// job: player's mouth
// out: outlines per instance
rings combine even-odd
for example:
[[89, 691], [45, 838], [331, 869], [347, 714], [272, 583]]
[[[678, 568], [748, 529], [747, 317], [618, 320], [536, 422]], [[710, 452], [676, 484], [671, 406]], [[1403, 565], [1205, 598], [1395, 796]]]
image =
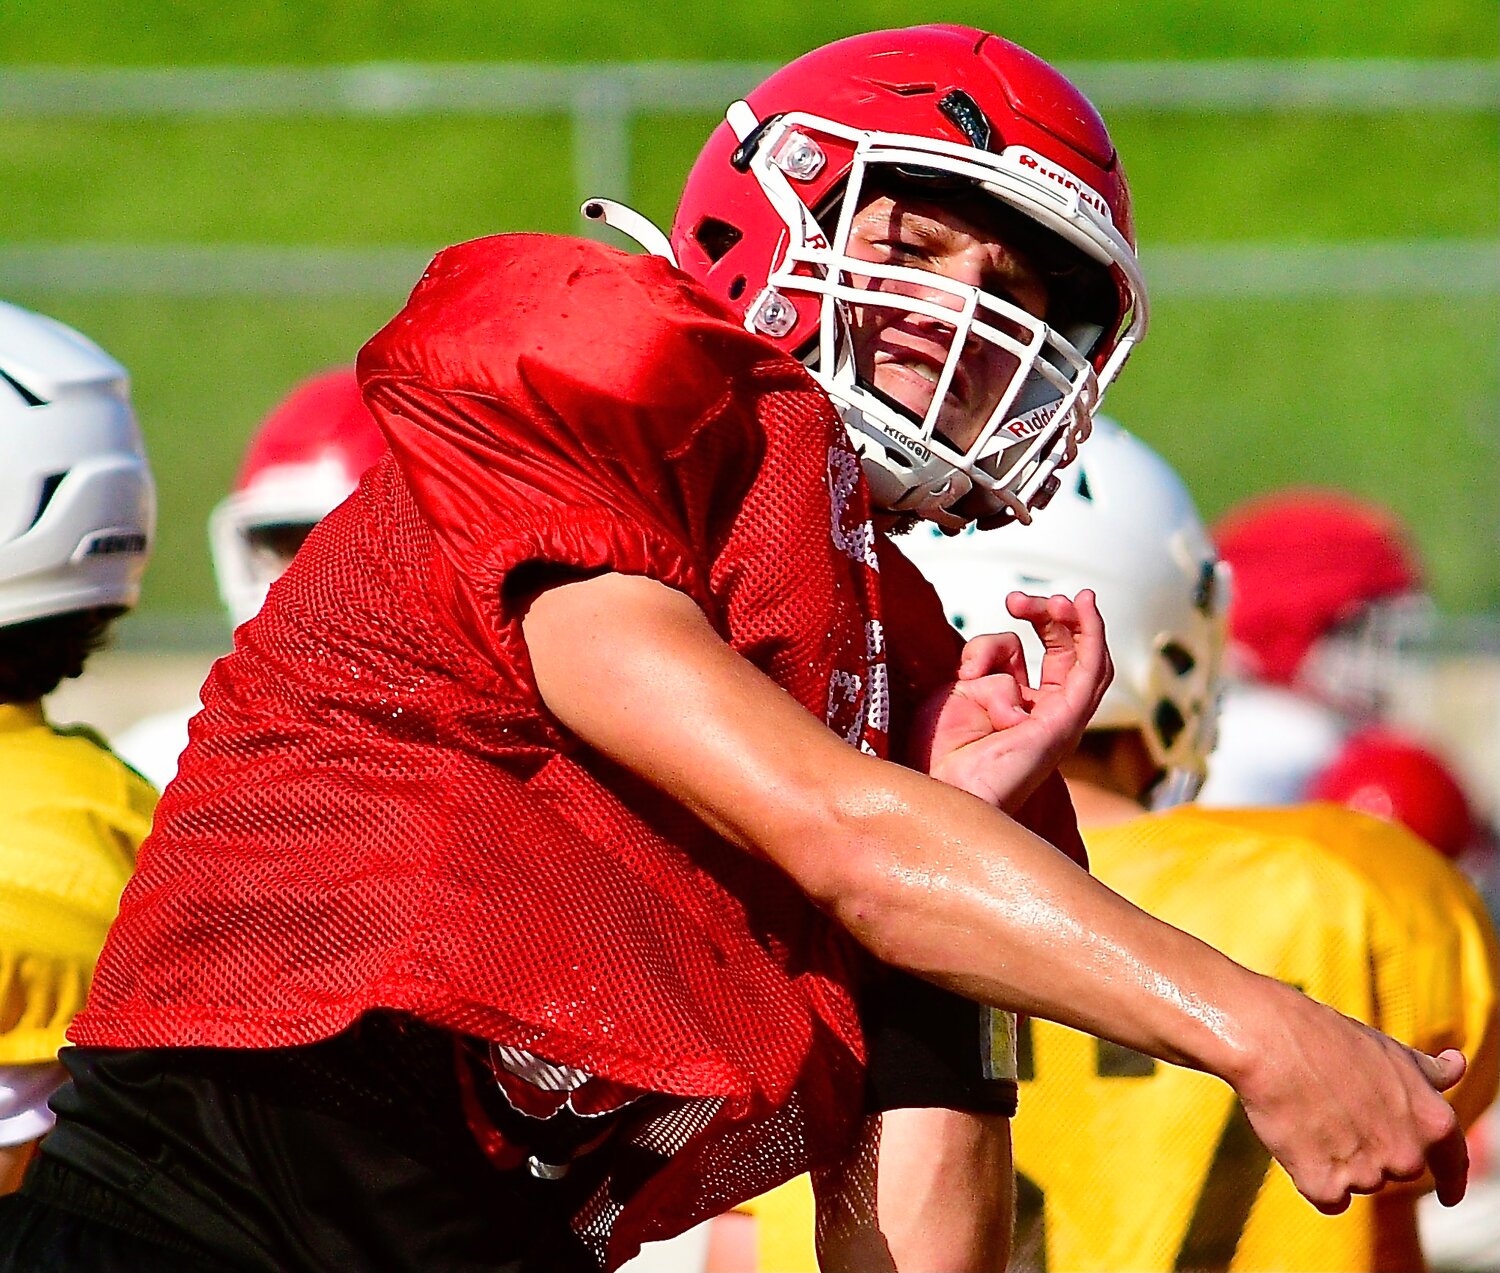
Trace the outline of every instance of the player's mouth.
[[[875, 379], [877, 387], [920, 419], [928, 410], [945, 365], [945, 358], [936, 352], [907, 348], [879, 351], [875, 357]], [[969, 400], [970, 387], [968, 376], [961, 362], [956, 368], [945, 399], [945, 410], [964, 410]]]

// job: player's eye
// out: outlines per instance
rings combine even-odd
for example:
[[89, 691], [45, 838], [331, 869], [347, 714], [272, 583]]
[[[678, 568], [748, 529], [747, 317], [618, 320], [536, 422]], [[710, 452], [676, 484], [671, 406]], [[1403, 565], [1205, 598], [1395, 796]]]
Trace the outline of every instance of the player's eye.
[[933, 249], [925, 245], [897, 239], [890, 239], [876, 245], [884, 248], [890, 260], [897, 262], [922, 266], [931, 265], [938, 255]]

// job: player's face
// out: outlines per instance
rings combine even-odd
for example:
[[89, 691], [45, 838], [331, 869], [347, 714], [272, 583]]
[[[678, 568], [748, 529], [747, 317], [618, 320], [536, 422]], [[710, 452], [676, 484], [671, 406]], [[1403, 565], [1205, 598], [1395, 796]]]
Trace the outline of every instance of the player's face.
[[[1049, 291], [1041, 274], [1027, 257], [1006, 244], [995, 231], [931, 199], [881, 193], [870, 198], [855, 216], [847, 251], [853, 258], [932, 272], [958, 282], [978, 286], [1045, 320]], [[851, 323], [856, 370], [862, 381], [920, 419], [927, 411], [951, 345], [953, 328], [940, 320], [882, 305], [852, 306]], [[972, 338], [957, 368], [937, 422], [937, 432], [957, 450], [966, 452], [1000, 401], [1020, 363], [992, 343]], [[909, 283], [854, 275], [854, 283], [869, 289], [916, 297], [950, 309], [958, 307], [953, 293]], [[1027, 333], [1013, 333], [1024, 342]]]

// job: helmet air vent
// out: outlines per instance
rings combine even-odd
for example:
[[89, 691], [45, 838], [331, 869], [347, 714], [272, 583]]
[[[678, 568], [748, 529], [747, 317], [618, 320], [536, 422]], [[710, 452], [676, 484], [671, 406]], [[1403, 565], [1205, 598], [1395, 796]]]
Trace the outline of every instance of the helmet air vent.
[[1166, 751], [1171, 750], [1187, 724], [1181, 710], [1171, 701], [1163, 699], [1157, 703], [1153, 716], [1153, 723]]
[[936, 84], [931, 82], [901, 83], [894, 83], [872, 79], [871, 83], [900, 97], [912, 97], [932, 94], [936, 92]]
[[1194, 605], [1199, 612], [1208, 615], [1212, 614], [1222, 601], [1219, 595], [1221, 588], [1220, 577], [1216, 561], [1207, 560], [1202, 563], [1194, 595]]
[[43, 479], [41, 491], [36, 511], [30, 526], [35, 526], [40, 520], [61, 485], [68, 475], [65, 471], [48, 475]]
[[972, 96], [961, 89], [953, 89], [938, 102], [938, 110], [958, 128], [973, 146], [980, 150], [988, 150], [993, 131], [992, 124]]
[[0, 378], [4, 379], [29, 406], [40, 406], [47, 405], [47, 401], [34, 393], [7, 372], [0, 370]]
[[1160, 653], [1172, 669], [1176, 676], [1181, 677], [1192, 671], [1196, 664], [1196, 660], [1192, 653], [1183, 645], [1175, 641], [1169, 641], [1162, 646]]
[[717, 263], [743, 239], [743, 233], [737, 227], [719, 218], [707, 216], [700, 220], [693, 232], [693, 236], [708, 256], [711, 262]]

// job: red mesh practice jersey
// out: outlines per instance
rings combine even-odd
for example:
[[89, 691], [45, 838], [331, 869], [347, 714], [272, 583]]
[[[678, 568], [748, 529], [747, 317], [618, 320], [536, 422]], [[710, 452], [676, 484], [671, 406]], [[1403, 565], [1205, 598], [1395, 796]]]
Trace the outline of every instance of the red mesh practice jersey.
[[[683, 1098], [682, 1112], [640, 1139], [670, 1165], [588, 1223], [606, 1235], [609, 1262], [840, 1152], [860, 1107], [863, 1048], [854, 1002], [863, 962], [850, 940], [770, 865], [731, 847], [665, 797], [584, 747], [548, 716], [536, 690], [510, 585], [519, 572], [608, 570], [656, 577], [693, 598], [727, 642], [851, 744], [883, 756], [893, 707], [881, 612], [879, 566], [860, 468], [828, 399], [800, 366], [744, 330], [666, 263], [557, 237], [502, 236], [453, 247], [436, 257], [403, 310], [361, 351], [360, 380], [392, 451], [321, 525], [207, 682], [177, 779], [169, 786], [72, 1039], [83, 1045], [273, 1047], [325, 1038], [372, 1008], [391, 1008], [628, 1086]], [[906, 696], [951, 678], [959, 643], [915, 574], [894, 688]]]

